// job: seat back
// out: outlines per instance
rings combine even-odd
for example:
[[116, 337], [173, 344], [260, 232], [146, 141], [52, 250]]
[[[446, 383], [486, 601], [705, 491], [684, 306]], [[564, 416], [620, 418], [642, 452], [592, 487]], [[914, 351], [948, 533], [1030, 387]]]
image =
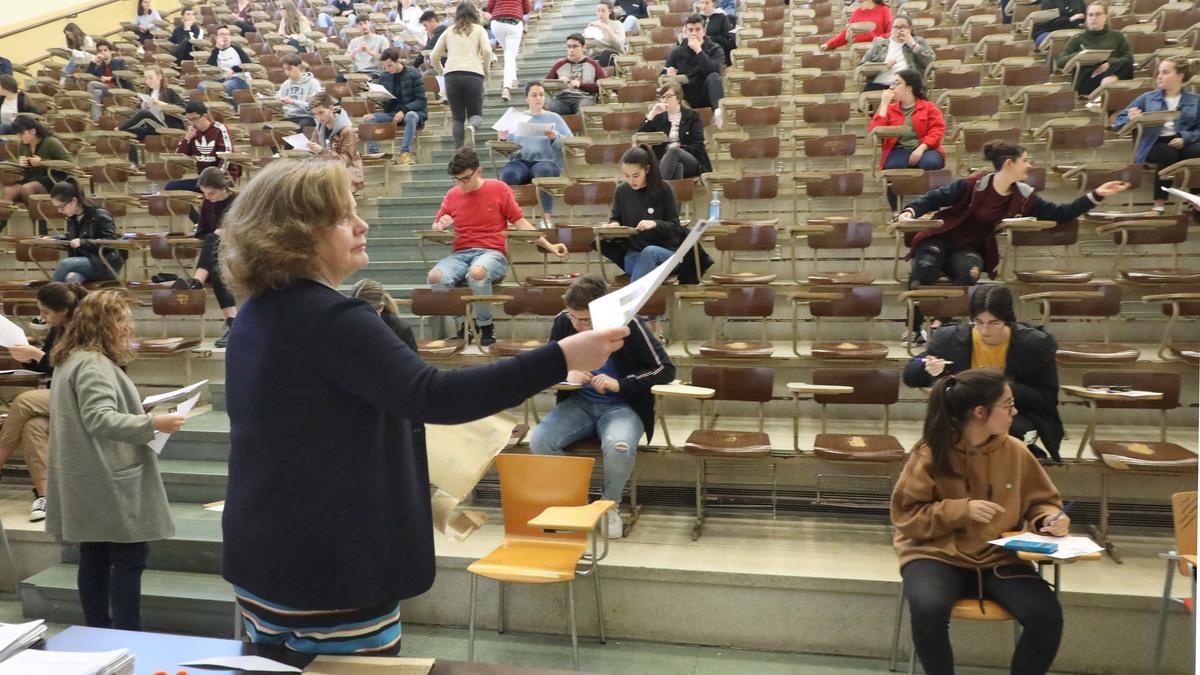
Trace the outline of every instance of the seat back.
[[615, 143], [613, 144], [594, 144], [587, 147], [584, 153], [585, 162], [590, 165], [614, 165], [618, 164], [624, 154], [630, 147], [629, 143]]
[[1081, 380], [1084, 387], [1101, 386], [1130, 386], [1133, 390], [1158, 392], [1164, 394], [1161, 400], [1117, 400], [1095, 401], [1097, 408], [1151, 409], [1156, 410], [1171, 410], [1178, 407], [1181, 384], [1179, 374], [1172, 372], [1156, 372], [1108, 370], [1086, 372]]
[[202, 289], [177, 290], [171, 289], [155, 290], [152, 295], [152, 311], [157, 316], [203, 316], [206, 306], [206, 292]]
[[551, 506], [585, 506], [588, 502], [588, 491], [595, 460], [589, 457], [511, 454], [504, 453], [496, 457], [496, 466], [500, 482], [501, 502], [506, 537], [532, 538], [565, 541], [586, 541], [588, 532], [547, 533], [539, 528], [532, 527], [527, 523]]
[[823, 180], [807, 182], [805, 186], [807, 195], [814, 198], [835, 197], [850, 197], [862, 195], [864, 190], [865, 180], [864, 172], [860, 171], [833, 174], [828, 178]]
[[415, 316], [464, 316], [466, 312], [465, 296], [473, 294], [469, 288], [414, 288], [411, 293], [412, 304], [411, 309]]
[[513, 296], [511, 300], [506, 301], [503, 305], [505, 313], [511, 317], [519, 315], [555, 316], [564, 310], [563, 289], [559, 287], [545, 287], [531, 286], [506, 289], [505, 293]]
[[704, 305], [705, 315], [711, 317], [770, 317], [773, 313], [775, 302], [775, 290], [769, 286], [758, 285], [747, 287], [730, 287], [721, 289], [726, 297], [707, 300]]
[[595, 233], [592, 227], [557, 227], [546, 233], [546, 239], [552, 243], [561, 243], [565, 245], [570, 253], [586, 253], [591, 250], [595, 241]]
[[599, 181], [595, 182], [585, 182], [573, 184], [564, 189], [563, 202], [569, 206], [583, 206], [606, 205], [611, 204], [616, 185], [613, 181]]
[[807, 238], [808, 245], [814, 249], [862, 249], [871, 245], [873, 236], [873, 228], [871, 223], [867, 221], [851, 221], [831, 223], [832, 228], [829, 232], [809, 234]]
[[813, 371], [813, 383], [819, 385], [851, 386], [855, 391], [851, 394], [816, 394], [813, 399], [820, 404], [854, 404], [891, 405], [897, 403], [899, 396], [900, 371], [896, 369], [818, 369]]
[[717, 400], [767, 403], [772, 397], [774, 370], [769, 368], [735, 368], [708, 366], [695, 366], [692, 371], [692, 385], [710, 388], [716, 391], [713, 399]]
[[[1132, 229], [1126, 230], [1127, 234], [1126, 244], [1135, 245], [1173, 244], [1185, 242], [1187, 240], [1190, 217], [1187, 213], [1176, 217], [1174, 224], [1166, 225], [1162, 227], [1143, 229]], [[1115, 231], [1113, 237], [1114, 243], [1121, 243], [1122, 231]]]
[[916, 305], [924, 316], [937, 317], [967, 317], [970, 311], [969, 306], [970, 296], [978, 286], [963, 287], [943, 286], [939, 285], [935, 288], [959, 291], [950, 298], [921, 298]]
[[776, 174], [767, 176], [749, 176], [727, 183], [724, 187], [724, 197], [729, 200], [750, 199], [773, 199], [778, 196], [779, 178]]
[[1085, 298], [1067, 301], [1050, 301], [1048, 312], [1051, 316], [1088, 317], [1111, 317], [1120, 315], [1122, 294], [1121, 287], [1117, 284], [1091, 284], [1087, 285], [1070, 284], [1043, 287], [1043, 291], [1099, 291], [1102, 296], [1093, 298]]
[[[1196, 556], [1197, 552], [1197, 491], [1176, 493], [1172, 495], [1172, 506], [1176, 544], [1176, 554]], [[1180, 573], [1186, 575], [1190, 574], [1189, 565], [1182, 560], [1179, 565]]]
[[772, 225], [741, 225], [732, 233], [717, 236], [714, 241], [715, 248], [719, 251], [773, 251], [777, 244], [778, 237], [777, 229]]
[[842, 292], [842, 298], [835, 300], [827, 300], [813, 301], [808, 305], [812, 316], [821, 318], [836, 317], [855, 317], [870, 318], [877, 317], [881, 314], [883, 301], [881, 286], [869, 286], [821, 288], [821, 292]]

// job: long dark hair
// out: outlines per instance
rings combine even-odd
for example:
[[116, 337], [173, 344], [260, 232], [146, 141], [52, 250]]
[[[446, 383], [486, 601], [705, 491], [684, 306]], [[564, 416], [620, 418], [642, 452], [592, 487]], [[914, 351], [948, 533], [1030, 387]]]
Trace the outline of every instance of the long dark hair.
[[982, 313], [987, 312], [1006, 323], [1010, 324], [1017, 321], [1014, 306], [1012, 293], [1007, 287], [997, 284], [988, 284], [975, 287], [969, 299], [969, 316], [973, 319]]
[[54, 135], [54, 131], [30, 115], [20, 114], [13, 119], [11, 126], [11, 133], [16, 134], [30, 130], [35, 130], [40, 139], [44, 139]]
[[1022, 146], [999, 140], [994, 140], [986, 143], [982, 149], [984, 159], [990, 161], [997, 171], [1001, 170], [1005, 161], [1010, 160], [1017, 161], [1027, 150]]
[[[37, 302], [42, 306], [56, 312], [66, 312], [67, 323], [73, 318], [76, 309], [88, 292], [81, 284], [75, 283], [51, 282], [38, 288], [36, 295]], [[52, 328], [50, 332], [55, 334], [55, 338], [65, 329], [66, 323], [64, 325]]]
[[987, 368], [978, 368], [939, 378], [932, 384], [922, 436], [918, 444], [924, 444], [930, 449], [934, 472], [947, 476], [955, 476], [950, 459], [953, 448], [961, 439], [965, 427], [973, 410], [979, 406], [990, 408], [997, 403], [1003, 394], [1006, 379], [1002, 372]]
[[69, 176], [55, 183], [51, 189], [50, 194], [51, 198], [65, 203], [73, 199], [78, 201], [82, 209], [84, 209], [94, 206], [93, 202], [89, 198], [86, 191], [82, 188], [74, 177]]
[[621, 159], [622, 164], [636, 165], [641, 167], [646, 173], [645, 189], [649, 191], [648, 195], [658, 193], [666, 187], [660, 171], [656, 157], [648, 145], [642, 144], [630, 148], [623, 155]]
[[928, 95], [922, 75], [915, 70], [909, 69], [903, 69], [896, 74], [912, 89], [915, 99], [922, 100], [928, 100]]

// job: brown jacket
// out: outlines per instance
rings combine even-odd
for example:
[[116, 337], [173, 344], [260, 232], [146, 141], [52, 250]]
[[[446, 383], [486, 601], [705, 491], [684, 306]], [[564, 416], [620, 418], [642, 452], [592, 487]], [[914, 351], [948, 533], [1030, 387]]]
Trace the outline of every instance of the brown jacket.
[[363, 165], [359, 147], [359, 138], [356, 130], [348, 115], [340, 109], [336, 114], [333, 127], [329, 128], [319, 123], [314, 133], [314, 140], [324, 148], [320, 155], [332, 159], [339, 159], [346, 165], [352, 180], [352, 191], [357, 192], [363, 188], [365, 182]]
[[[991, 438], [982, 448], [968, 450], [956, 447], [950, 460], [957, 477], [934, 475], [931, 452], [923, 443], [913, 451], [896, 484], [891, 498], [891, 519], [897, 530], [894, 542], [899, 553], [901, 567], [915, 559], [933, 559], [961, 567], [988, 569], [1001, 565], [1022, 564], [1016, 553], [988, 543], [1008, 531], [1034, 530], [1042, 524], [1042, 519], [1059, 513], [1062, 503], [1057, 490], [1037, 460], [1018, 439], [1005, 435]], [[993, 501], [1005, 509], [988, 524], [975, 523], [970, 518], [967, 502], [972, 499]]]

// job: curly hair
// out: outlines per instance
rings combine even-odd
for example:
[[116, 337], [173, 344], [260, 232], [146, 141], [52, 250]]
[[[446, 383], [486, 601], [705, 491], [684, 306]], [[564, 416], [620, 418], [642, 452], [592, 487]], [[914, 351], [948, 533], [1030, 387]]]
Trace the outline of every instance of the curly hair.
[[281, 159], [270, 163], [249, 182], [223, 217], [220, 256], [224, 277], [249, 294], [256, 295], [286, 286], [295, 281], [316, 274], [318, 241], [352, 214], [351, 179], [342, 161], [314, 157], [302, 159]]
[[56, 342], [51, 352], [51, 363], [57, 366], [65, 362], [75, 350], [85, 350], [97, 352], [122, 367], [133, 360], [135, 354], [130, 345], [133, 334], [133, 324], [132, 313], [125, 295], [117, 291], [101, 291], [87, 294], [80, 302], [62, 335]]

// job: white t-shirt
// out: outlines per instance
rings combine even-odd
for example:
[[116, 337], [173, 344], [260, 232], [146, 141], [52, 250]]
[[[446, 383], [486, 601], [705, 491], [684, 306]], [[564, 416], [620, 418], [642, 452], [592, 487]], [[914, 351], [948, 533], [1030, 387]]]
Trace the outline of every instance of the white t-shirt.
[[217, 61], [216, 65], [223, 70], [233, 70], [234, 67], [240, 67], [243, 63], [236, 50], [232, 46], [217, 52]]
[[0, 107], [0, 124], [10, 124], [18, 113], [18, 95], [5, 98], [3, 103]]
[[890, 85], [894, 78], [894, 76], [907, 67], [907, 63], [903, 53], [903, 43], [890, 39], [888, 40], [888, 51], [884, 61], [894, 61], [894, 64], [890, 70], [880, 74], [875, 78], [874, 83], [885, 85]]
[[[1174, 119], [1165, 123], [1162, 127], [1160, 133], [1160, 137], [1170, 137], [1178, 135], [1175, 129], [1175, 121]], [[1181, 99], [1181, 94], [1174, 97], [1165, 97], [1166, 107], [1167, 111], [1174, 111], [1178, 109]]]

